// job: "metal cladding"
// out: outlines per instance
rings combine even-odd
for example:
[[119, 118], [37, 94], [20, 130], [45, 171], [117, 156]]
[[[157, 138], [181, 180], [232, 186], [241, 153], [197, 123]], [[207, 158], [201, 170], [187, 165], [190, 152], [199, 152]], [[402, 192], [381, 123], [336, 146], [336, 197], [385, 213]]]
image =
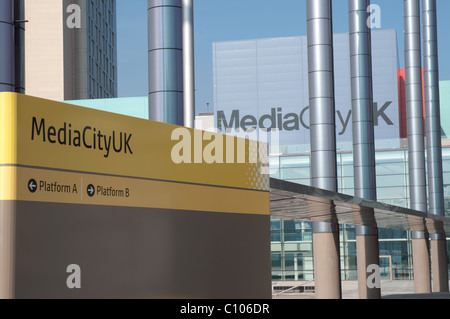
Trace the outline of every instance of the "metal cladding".
[[[337, 192], [336, 142], [335, 123], [334, 88], [333, 45], [332, 18], [332, 9], [331, 0], [307, 0], [308, 55], [308, 67], [309, 85], [311, 145], [311, 182], [313, 187]], [[331, 220], [324, 222], [316, 221], [312, 223], [313, 239], [313, 248], [315, 252], [320, 250], [322, 254], [314, 254], [315, 264], [322, 265], [315, 268], [316, 298], [342, 298], [340, 283], [339, 230], [334, 211], [334, 206], [323, 207], [332, 214]], [[320, 255], [327, 255], [327, 265], [323, 265], [323, 260]]]
[[405, 47], [405, 75], [406, 105], [408, 133], [409, 167], [410, 188], [411, 208], [418, 211], [427, 212], [426, 184], [426, 177], [424, 135], [423, 97], [422, 90], [422, 75], [420, 25], [420, 7], [419, 0], [404, 0]]
[[[350, 41], [351, 73], [352, 108], [353, 120], [353, 144], [355, 196], [370, 200], [376, 200], [375, 146], [374, 141], [373, 98], [372, 67], [371, 44], [371, 32], [367, 25], [368, 14], [367, 9], [370, 4], [370, 0], [348, 0], [349, 14], [349, 37]], [[357, 235], [377, 235], [377, 229], [372, 227], [362, 226], [357, 226], [356, 231]]]
[[14, 3], [15, 29], [15, 92], [25, 94], [25, 9], [24, 0], [15, 0]]
[[[375, 152], [374, 137], [373, 102], [372, 66], [371, 43], [371, 33], [367, 23], [369, 17], [367, 10], [370, 4], [370, 0], [348, 0], [349, 18], [349, 31], [351, 66], [351, 80], [353, 127], [354, 184], [355, 188], [355, 196], [366, 199], [376, 201], [376, 194]], [[379, 264], [378, 251], [378, 231], [376, 226], [356, 226], [357, 244], [357, 263], [359, 283], [359, 294], [361, 298], [380, 298], [380, 288], [367, 288], [367, 267], [372, 264]]]
[[0, 92], [15, 92], [15, 78], [14, 47], [14, 0], [0, 0]]
[[315, 1], [307, 0], [308, 60], [310, 114], [311, 146], [311, 176], [312, 186], [332, 191], [337, 191], [336, 144], [335, 121], [334, 88], [333, 51], [332, 12], [331, 0], [323, 0]]
[[423, 50], [424, 72], [424, 94], [425, 102], [426, 124], [427, 157], [428, 173], [429, 203], [429, 213], [437, 215], [444, 216], [445, 211], [443, 193], [442, 162], [441, 130], [440, 115], [439, 79], [438, 62], [437, 31], [436, 0], [423, 0], [422, 4], [423, 18]]
[[[423, 0], [422, 4], [423, 24], [423, 51], [424, 69], [424, 92], [426, 123], [427, 158], [428, 172], [428, 191], [429, 213], [438, 216], [445, 216], [444, 196], [442, 170], [442, 155], [441, 134], [440, 111], [439, 82], [438, 54], [437, 37], [437, 25], [436, 4], [436, 0]], [[448, 292], [448, 281], [447, 260], [445, 244], [445, 232], [442, 230], [438, 230], [430, 234], [431, 242], [431, 261], [433, 277], [433, 291], [438, 292]]]
[[148, 0], [148, 35], [149, 57], [149, 119], [177, 125], [183, 125], [183, 73], [182, 8], [181, 0]]
[[349, 25], [351, 68], [352, 102], [353, 126], [353, 143], [354, 165], [355, 187], [355, 196], [371, 200], [376, 200], [375, 148], [374, 141], [373, 98], [372, 71], [371, 44], [371, 37], [370, 30], [367, 25], [369, 0], [349, 0]]
[[[405, 30], [404, 34], [405, 70], [405, 89], [408, 136], [409, 184], [411, 209], [427, 213], [426, 180], [425, 153], [424, 138], [424, 128], [422, 82], [420, 19], [420, 5], [419, 0], [404, 0], [404, 22]], [[428, 244], [428, 232], [424, 231], [412, 231], [413, 263], [414, 271], [415, 291], [418, 293], [427, 293], [431, 292], [430, 255]]]
[[182, 27], [183, 33], [183, 77], [184, 107], [184, 127], [194, 128], [195, 110], [195, 94], [194, 49], [194, 25], [193, 4], [193, 0], [182, 0], [183, 11], [183, 23]]

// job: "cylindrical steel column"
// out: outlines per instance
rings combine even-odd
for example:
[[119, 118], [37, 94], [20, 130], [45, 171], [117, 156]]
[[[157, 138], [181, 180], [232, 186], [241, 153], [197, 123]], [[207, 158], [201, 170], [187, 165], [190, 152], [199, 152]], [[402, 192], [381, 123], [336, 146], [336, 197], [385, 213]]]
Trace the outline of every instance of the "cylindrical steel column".
[[18, 93], [25, 94], [25, 11], [24, 0], [14, 0], [15, 31], [15, 91]]
[[312, 186], [333, 191], [337, 191], [337, 185], [335, 115], [334, 86], [333, 47], [332, 20], [331, 16], [332, 6], [330, 0], [316, 0], [312, 1], [307, 1], [308, 51], [309, 92], [310, 108], [311, 162], [311, 172]]
[[[337, 191], [336, 144], [335, 121], [334, 82], [333, 48], [332, 13], [331, 0], [307, 0], [308, 67], [309, 83], [311, 156], [311, 178], [312, 186], [332, 191]], [[313, 243], [316, 298], [341, 298], [340, 266], [338, 225], [334, 222], [313, 222]]]
[[[370, 4], [370, 0], [348, 0], [351, 73], [353, 129], [354, 184], [355, 188], [355, 196], [371, 200], [376, 200], [375, 146], [374, 141], [373, 98], [372, 71], [371, 44], [371, 33], [367, 23], [369, 16], [367, 9]], [[372, 274], [367, 272], [369, 265], [379, 265], [378, 231], [375, 226], [356, 226], [358, 277], [359, 296], [363, 299], [381, 299], [381, 289], [377, 287], [371, 288], [367, 286], [367, 276]]]
[[404, 0], [405, 48], [405, 79], [408, 140], [409, 169], [411, 204], [412, 209], [424, 212], [427, 212], [426, 182], [425, 157], [424, 134], [424, 122], [423, 105], [422, 82], [421, 47], [420, 36], [420, 9], [419, 0]]
[[15, 81], [14, 38], [14, 0], [0, 0], [0, 92], [15, 92]]
[[[426, 123], [427, 159], [428, 171], [429, 213], [441, 216], [445, 214], [443, 190], [442, 163], [441, 128], [440, 117], [439, 77], [438, 58], [437, 29], [436, 0], [422, 0], [423, 22], [423, 34], [424, 88]], [[447, 270], [447, 265], [446, 250], [441, 247], [445, 247], [446, 241], [445, 234], [430, 234], [432, 242], [431, 247], [432, 260], [437, 262], [432, 262], [433, 286], [433, 292], [448, 292], [448, 275], [447, 271], [442, 271], [443, 269]], [[440, 242], [435, 245], [433, 241]]]
[[184, 125], [183, 110], [183, 76], [182, 5], [181, 0], [148, 0], [148, 30], [149, 62], [149, 119], [172, 124], [180, 125]]
[[353, 142], [355, 185], [355, 196], [371, 200], [376, 200], [375, 153], [374, 139], [373, 104], [372, 67], [371, 48], [371, 37], [370, 30], [367, 26], [367, 20], [368, 16], [367, 9], [370, 4], [370, 0], [349, 0], [349, 29], [351, 73], [353, 128]]
[[[410, 195], [411, 209], [427, 213], [426, 180], [425, 157], [424, 132], [424, 125], [422, 81], [420, 14], [420, 5], [419, 0], [404, 0], [404, 24], [405, 28], [404, 37], [405, 71], [406, 111], [407, 115], [409, 167]], [[414, 284], [416, 293], [431, 293], [431, 276], [428, 241], [428, 233], [413, 231], [412, 235]]]
[[195, 85], [194, 52], [194, 23], [193, 0], [182, 0], [183, 12], [183, 23], [182, 27], [183, 33], [183, 77], [184, 107], [184, 127], [194, 128], [195, 112]]

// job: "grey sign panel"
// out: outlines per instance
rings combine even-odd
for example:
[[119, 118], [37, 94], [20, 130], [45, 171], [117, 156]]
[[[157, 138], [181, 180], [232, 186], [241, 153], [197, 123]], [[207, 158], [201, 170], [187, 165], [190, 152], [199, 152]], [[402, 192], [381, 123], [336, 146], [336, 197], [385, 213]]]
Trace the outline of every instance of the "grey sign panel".
[[[245, 214], [226, 214], [214, 212], [202, 212], [145, 208], [47, 203], [17, 201], [16, 205], [15, 298], [21, 299], [38, 298], [190, 298], [197, 299], [214, 298], [263, 299], [270, 298], [270, 249], [269, 242], [270, 222], [268, 216]], [[70, 273], [64, 271], [71, 264], [80, 266], [80, 289], [68, 289], [67, 282]], [[8, 204], [0, 200], [0, 206]]]
[[[223, 131], [228, 127], [233, 129], [268, 128], [277, 128], [280, 132], [279, 145], [309, 145], [309, 111], [307, 38], [303, 36], [213, 43], [214, 81], [214, 110], [216, 127]], [[381, 143], [382, 140], [399, 140], [398, 92], [397, 83], [398, 58], [396, 30], [380, 30], [372, 32], [373, 73], [375, 138]], [[351, 86], [349, 34], [335, 34], [334, 39], [334, 57], [336, 113], [336, 131], [338, 148], [351, 150], [352, 144]]]

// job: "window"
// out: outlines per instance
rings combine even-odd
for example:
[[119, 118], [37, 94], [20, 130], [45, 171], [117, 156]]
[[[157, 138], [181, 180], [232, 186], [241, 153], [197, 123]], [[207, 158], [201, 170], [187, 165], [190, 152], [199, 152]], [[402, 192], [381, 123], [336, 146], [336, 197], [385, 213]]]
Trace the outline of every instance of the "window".
[[406, 177], [403, 173], [402, 175], [387, 175], [377, 176], [376, 182], [376, 186], [379, 187], [404, 187], [407, 185], [406, 181]]
[[280, 235], [281, 227], [281, 220], [277, 218], [271, 218], [270, 222], [271, 232], [271, 241], [274, 242], [279, 242], [281, 239]]
[[385, 188], [377, 188], [377, 197], [379, 201], [393, 199], [402, 199], [407, 198], [407, 189], [404, 187], [387, 187]]
[[304, 168], [298, 167], [299, 168], [295, 167], [291, 168], [286, 168], [280, 169], [280, 173], [281, 179], [305, 179], [310, 178], [310, 171], [309, 167], [302, 167]]
[[308, 167], [309, 169], [310, 163], [310, 157], [308, 156], [289, 156], [285, 157], [280, 157], [279, 162], [280, 160], [280, 166], [281, 168], [298, 167]]
[[376, 160], [377, 164], [386, 163], [393, 163], [391, 162], [404, 163], [405, 161], [405, 152], [403, 151], [389, 151], [387, 152], [376, 152]]

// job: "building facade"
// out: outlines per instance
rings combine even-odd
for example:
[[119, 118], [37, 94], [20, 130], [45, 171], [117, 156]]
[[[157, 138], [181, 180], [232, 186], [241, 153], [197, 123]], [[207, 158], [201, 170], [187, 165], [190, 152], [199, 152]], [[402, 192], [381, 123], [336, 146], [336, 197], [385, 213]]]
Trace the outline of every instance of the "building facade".
[[28, 21], [26, 25], [25, 58], [26, 69], [25, 76], [26, 94], [59, 101], [80, 99], [111, 98], [117, 96], [117, 59], [116, 4], [115, 0], [45, 0], [39, 1], [25, 0], [25, 16]]
[[[271, 227], [272, 280], [310, 280], [314, 279], [313, 265], [311, 224], [307, 222], [272, 218]], [[406, 147], [378, 150], [376, 154], [377, 194], [378, 201], [392, 205], [409, 208], [410, 203], [409, 199], [408, 151]], [[379, 229], [379, 243], [380, 265], [382, 273], [382, 279], [405, 280], [413, 279], [411, 233], [407, 231], [388, 229]], [[310, 185], [310, 154], [291, 154], [280, 156], [272, 156], [270, 160], [270, 176], [276, 178], [306, 185]], [[341, 272], [343, 280], [357, 280], [356, 257], [356, 246], [355, 227], [350, 225], [340, 225]], [[338, 178], [338, 192], [354, 196], [353, 167], [353, 154], [349, 152], [339, 152], [337, 156]], [[444, 181], [446, 216], [450, 216], [450, 141], [444, 138], [443, 157]], [[450, 254], [450, 245], [446, 245]]]
[[[215, 126], [223, 132], [239, 133], [239, 131], [264, 128], [270, 130], [277, 129], [279, 134], [279, 149], [270, 157], [270, 177], [311, 186], [311, 151], [309, 131], [309, 100], [307, 46], [307, 37], [290, 37], [213, 43], [214, 87], [214, 108]], [[410, 208], [408, 165], [408, 152], [405, 131], [406, 124], [404, 90], [399, 63], [396, 30], [378, 30], [372, 32], [372, 55], [377, 197], [378, 201], [397, 206]], [[348, 34], [335, 34], [334, 39], [334, 58], [338, 188], [338, 192], [354, 196], [354, 180], [351, 99], [350, 51]], [[313, 250], [311, 223], [307, 222], [272, 218], [271, 226], [272, 280], [314, 280]], [[410, 232], [389, 229], [379, 229], [379, 253], [383, 279], [413, 279], [411, 236]], [[343, 280], [357, 280], [355, 226], [340, 225], [341, 276]], [[445, 139], [450, 130], [449, 124], [442, 120], [445, 196], [447, 215], [449, 210], [450, 185], [450, 143]], [[443, 115], [450, 110], [448, 95], [448, 82], [441, 83], [441, 109]]]
[[[280, 133], [280, 145], [284, 147], [294, 147], [297, 152], [304, 153], [310, 151], [309, 117], [309, 98], [307, 36], [222, 42], [213, 43], [213, 59], [214, 111], [216, 119], [216, 127], [223, 131], [226, 129], [243, 130], [254, 128], [278, 129]], [[375, 128], [376, 146], [380, 148], [384, 147], [384, 140], [394, 140], [399, 138], [398, 108], [398, 62], [397, 39], [395, 30], [374, 31], [372, 35], [373, 59], [373, 83], [375, 110]], [[352, 150], [352, 111], [349, 34], [334, 34], [335, 107], [336, 111], [337, 145], [339, 149]]]

